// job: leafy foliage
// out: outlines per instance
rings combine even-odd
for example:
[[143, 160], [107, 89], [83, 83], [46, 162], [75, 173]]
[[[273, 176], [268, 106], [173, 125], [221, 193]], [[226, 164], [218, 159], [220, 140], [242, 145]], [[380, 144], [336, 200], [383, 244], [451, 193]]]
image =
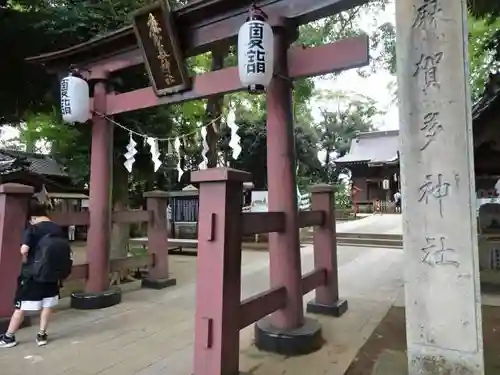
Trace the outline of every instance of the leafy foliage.
[[[385, 10], [388, 5], [392, 3], [391, 0], [373, 0], [365, 4], [323, 19], [301, 26], [299, 38], [297, 43], [309, 46], [315, 46], [358, 35], [367, 32], [361, 27], [360, 18], [370, 18], [375, 21], [378, 15]], [[395, 70], [395, 26], [389, 23], [383, 23], [377, 27], [375, 31], [369, 35], [370, 39], [370, 51], [371, 65], [366, 69], [357, 70], [361, 75], [365, 76], [375, 72], [380, 69], [385, 69], [394, 74]]]
[[[145, 4], [148, 0], [109, 0], [98, 2], [87, 0], [9, 0], [6, 6], [0, 8], [0, 44], [9, 50], [7, 57], [0, 60], [0, 123], [16, 125], [21, 130], [23, 142], [35, 150], [41, 139], [50, 143], [51, 152], [73, 178], [75, 183], [82, 186], [88, 181], [91, 128], [89, 124], [73, 126], [61, 123], [58, 111], [54, 109], [58, 104], [58, 81], [38, 66], [25, 64], [25, 57], [64, 48], [115, 30], [129, 23], [129, 13]], [[300, 186], [315, 182], [336, 181], [338, 173], [329, 160], [318, 161], [317, 153], [322, 147], [342, 154], [354, 133], [371, 129], [370, 117], [376, 114], [373, 103], [344, 94], [344, 100], [353, 102], [335, 112], [322, 111], [322, 123], [314, 125], [311, 100], [316, 95], [313, 79], [302, 79], [294, 82], [293, 98], [296, 127], [295, 131]], [[216, 113], [221, 111], [224, 119], [230, 104], [236, 108], [243, 151], [238, 160], [232, 160], [228, 146], [229, 136], [223, 119], [219, 127], [217, 143], [222, 153], [220, 162], [253, 172], [255, 186], [266, 187], [266, 131], [265, 124], [266, 106], [265, 97], [254, 97], [244, 93], [236, 93], [225, 97]], [[128, 196], [133, 201], [140, 202], [143, 190], [156, 189], [179, 189], [188, 182], [188, 175], [178, 184], [173, 160], [166, 158], [159, 173], [152, 173], [148, 147], [139, 141], [135, 167], [131, 176], [123, 173], [123, 153], [129, 137], [127, 132], [116, 127], [114, 139], [114, 196]], [[160, 107], [116, 116], [113, 120], [139, 133], [162, 138], [191, 133], [207, 121], [207, 101], [195, 101], [167, 107]], [[376, 13], [388, 4], [390, 0], [376, 0], [365, 5], [301, 27], [298, 43], [313, 46], [364, 32], [357, 21], [362, 13]], [[362, 74], [369, 74], [379, 68], [394, 70], [394, 27], [385, 23], [372, 35], [373, 65]], [[147, 76], [140, 66], [122, 73], [113, 80], [114, 90], [121, 92], [147, 85]], [[200, 161], [200, 140], [193, 136], [184, 140], [182, 148], [183, 169], [196, 169]], [[191, 72], [198, 74], [214, 68], [214, 61], [210, 53], [190, 58], [188, 62]], [[231, 47], [223, 59], [223, 66], [236, 65], [235, 47]], [[168, 142], [163, 142], [161, 151], [165, 154], [169, 147]], [[173, 1], [174, 6], [182, 1]]]
[[469, 18], [469, 53], [470, 75], [473, 99], [474, 103], [482, 95], [485, 87], [489, 79], [490, 74], [494, 74], [500, 70], [500, 61], [497, 55], [497, 47], [494, 46], [495, 35], [500, 28], [500, 19], [491, 22], [479, 19]]
[[[324, 120], [317, 125], [318, 133], [322, 134], [320, 140], [322, 148], [330, 152], [336, 151], [339, 156], [343, 156], [349, 149], [350, 140], [355, 137], [357, 132], [363, 132], [373, 130], [373, 117], [382, 113], [377, 108], [373, 99], [360, 95], [356, 95], [343, 92], [327, 92], [319, 95], [319, 100], [331, 102], [336, 102], [337, 107], [336, 111], [324, 109], [320, 109]], [[329, 162], [329, 156], [327, 152], [325, 163]]]
[[495, 0], [468, 0], [468, 4], [471, 15], [477, 18], [489, 19], [492, 20], [499, 16], [500, 16], [500, 3]]
[[500, 2], [493, 0], [468, 0], [468, 3], [471, 16], [469, 19], [469, 49], [471, 77], [474, 102], [483, 94], [485, 85], [488, 83], [490, 74], [497, 74], [500, 70]]
[[364, 96], [346, 92], [323, 92], [317, 96], [319, 104], [320, 102], [336, 103], [336, 110], [325, 109], [320, 107], [320, 111], [322, 115], [322, 120], [315, 127], [316, 131], [319, 136], [319, 148], [324, 151], [322, 163], [325, 171], [323, 178], [327, 181], [332, 183], [337, 181], [339, 174], [344, 171], [336, 169], [332, 163], [332, 156], [343, 156], [349, 149], [351, 140], [360, 132], [370, 131], [374, 129], [374, 117], [383, 113], [377, 107], [373, 99]]

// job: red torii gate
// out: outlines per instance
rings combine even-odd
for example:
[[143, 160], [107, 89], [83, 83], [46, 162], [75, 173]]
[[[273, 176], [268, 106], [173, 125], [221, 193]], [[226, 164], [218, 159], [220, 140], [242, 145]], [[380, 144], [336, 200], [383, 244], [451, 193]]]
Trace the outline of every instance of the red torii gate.
[[[275, 42], [275, 75], [267, 91], [267, 121], [269, 210], [285, 214], [285, 229], [280, 233], [271, 233], [269, 243], [271, 266], [271, 287], [286, 287], [286, 306], [272, 315], [272, 330], [260, 326], [260, 334], [271, 339], [276, 336], [287, 337], [287, 332], [295, 332], [289, 337], [291, 352], [297, 350], [295, 340], [312, 333], [306, 329], [300, 335], [296, 329], [305, 326], [301, 285], [300, 246], [298, 232], [298, 217], [295, 175], [295, 155], [291, 96], [293, 79], [315, 76], [368, 65], [368, 38], [364, 35], [312, 48], [301, 46], [289, 47], [296, 36], [299, 25], [363, 4], [368, 0], [276, 0], [254, 2], [269, 15], [269, 24], [274, 28]], [[77, 66], [83, 71], [89, 71], [88, 80], [94, 82], [93, 104], [90, 191], [90, 226], [88, 244], [89, 277], [86, 288], [86, 298], [110, 298], [110, 293], [105, 293], [108, 286], [110, 214], [110, 193], [112, 126], [99, 114], [112, 115], [160, 105], [205, 98], [217, 94], [234, 92], [242, 89], [236, 66], [194, 76], [189, 91], [158, 97], [151, 86], [124, 93], [108, 92], [107, 82], [110, 74], [144, 62], [132, 27], [127, 27], [110, 34], [60, 51], [29, 58], [30, 62], [44, 64], [49, 71], [63, 74], [71, 66]], [[174, 11], [184, 52], [188, 56], [233, 43], [240, 26], [244, 23], [251, 0], [214, 0], [193, 2]], [[340, 315], [347, 309], [346, 301], [337, 301], [331, 306], [310, 304], [311, 311]], [[225, 374], [224, 368], [220, 363], [217, 372]], [[201, 183], [204, 174], [195, 178]], [[318, 326], [313, 324], [311, 330], [316, 331]]]

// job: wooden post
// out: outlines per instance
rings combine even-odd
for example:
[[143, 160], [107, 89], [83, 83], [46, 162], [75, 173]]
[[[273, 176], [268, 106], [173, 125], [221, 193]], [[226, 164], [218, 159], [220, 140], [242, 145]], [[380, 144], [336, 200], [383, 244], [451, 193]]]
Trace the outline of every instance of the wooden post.
[[192, 182], [199, 182], [199, 202], [198, 245], [196, 295], [195, 340], [194, 355], [194, 375], [227, 375], [238, 374], [239, 356], [239, 318], [241, 290], [242, 199], [243, 194], [242, 183], [251, 180], [251, 175], [245, 172], [224, 168], [213, 168], [192, 173]]
[[9, 320], [14, 308], [14, 300], [16, 287], [21, 265], [21, 260], [20, 249], [22, 233], [26, 227], [27, 221], [29, 197], [34, 193], [33, 187], [19, 184], [7, 183], [0, 186], [0, 332], [4, 332], [7, 327]]
[[285, 232], [269, 233], [270, 277], [271, 288], [285, 287], [287, 292], [285, 307], [262, 319], [255, 324], [255, 345], [262, 350], [288, 355], [304, 354], [317, 350], [318, 339], [321, 335], [321, 325], [311, 318], [305, 319], [303, 305], [301, 259], [298, 217], [298, 206], [295, 160], [294, 124], [292, 105], [292, 83], [289, 76], [288, 51], [290, 40], [294, 38], [295, 29], [289, 25], [287, 20], [282, 18], [279, 26], [274, 27], [274, 75], [267, 90], [267, 165], [269, 204], [269, 211], [284, 212], [286, 221]]
[[269, 233], [269, 245], [271, 276], [271, 287], [278, 287], [285, 286], [287, 290], [287, 302], [286, 307], [272, 314], [272, 325], [283, 330], [295, 329], [304, 324], [303, 299], [301, 289], [301, 266], [300, 243], [298, 221], [298, 209], [295, 158], [294, 125], [292, 106], [292, 83], [288, 76], [288, 61], [287, 54], [289, 46], [291, 31], [285, 26], [287, 21], [283, 20], [283, 25], [274, 29], [275, 74], [267, 90], [267, 169], [268, 179], [269, 211], [284, 212], [286, 216], [286, 230], [282, 233]]
[[121, 292], [119, 288], [110, 289], [109, 270], [111, 223], [111, 213], [112, 209], [111, 198], [113, 134], [113, 125], [103, 117], [107, 112], [107, 74], [100, 76], [92, 75], [91, 79], [95, 81], [93, 101], [94, 111], [92, 121], [92, 132], [89, 210], [90, 223], [88, 231], [87, 244], [88, 277], [84, 293], [71, 293], [71, 307], [77, 309], [98, 309], [112, 306], [121, 302]]
[[171, 286], [176, 285], [176, 279], [170, 277], [169, 273], [168, 254], [168, 234], [167, 205], [168, 193], [161, 191], [153, 191], [143, 194], [147, 201], [147, 208], [151, 216], [148, 225], [148, 253], [153, 254], [153, 265], [149, 268], [147, 278], [142, 281], [142, 286], [147, 288], [158, 289], [162, 289]]
[[318, 287], [315, 291], [316, 295], [314, 300], [308, 303], [307, 310], [310, 313], [314, 313], [330, 315], [338, 317], [342, 315], [347, 311], [348, 305], [347, 300], [339, 300], [337, 252], [335, 210], [335, 187], [328, 185], [318, 185], [310, 187], [311, 197], [311, 210], [316, 211], [322, 211], [324, 214], [324, 221], [322, 226], [314, 227], [314, 259], [315, 269], [326, 269], [326, 284]]
[[[112, 126], [102, 115], [94, 114], [92, 128], [91, 170], [90, 175], [90, 200], [89, 204], [90, 218], [90, 224], [88, 232], [87, 249], [87, 255], [89, 266], [89, 276], [85, 290], [90, 293], [97, 293], [105, 291], [109, 286], [109, 261], [111, 218], [111, 190], [110, 186], [112, 169]], [[107, 82], [104, 78], [95, 82], [94, 93], [94, 109], [102, 114], [106, 113]]]

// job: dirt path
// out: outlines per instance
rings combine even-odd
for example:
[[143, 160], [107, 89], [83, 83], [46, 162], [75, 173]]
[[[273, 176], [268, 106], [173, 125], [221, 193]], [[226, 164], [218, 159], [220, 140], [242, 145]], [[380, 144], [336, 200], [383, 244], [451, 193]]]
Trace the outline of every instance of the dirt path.
[[[389, 351], [403, 356], [406, 350], [405, 311], [404, 307], [392, 307], [365, 344], [358, 353], [355, 359], [347, 371], [345, 375], [370, 375], [377, 361], [382, 353]], [[500, 375], [500, 307], [487, 306], [483, 306], [483, 326], [484, 348], [486, 375]], [[407, 374], [407, 368], [403, 368], [396, 374], [388, 373], [383, 375], [402, 375]], [[400, 362], [397, 366], [401, 366]]]

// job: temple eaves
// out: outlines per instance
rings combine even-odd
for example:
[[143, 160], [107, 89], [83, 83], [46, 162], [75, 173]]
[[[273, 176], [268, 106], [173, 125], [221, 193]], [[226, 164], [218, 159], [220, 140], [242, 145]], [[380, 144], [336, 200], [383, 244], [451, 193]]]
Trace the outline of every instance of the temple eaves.
[[350, 150], [347, 154], [333, 161], [336, 163], [346, 165], [351, 164], [367, 164], [371, 166], [375, 166], [387, 164], [395, 164], [399, 163], [399, 130], [391, 130], [389, 131], [379, 131], [359, 133], [351, 142]]

